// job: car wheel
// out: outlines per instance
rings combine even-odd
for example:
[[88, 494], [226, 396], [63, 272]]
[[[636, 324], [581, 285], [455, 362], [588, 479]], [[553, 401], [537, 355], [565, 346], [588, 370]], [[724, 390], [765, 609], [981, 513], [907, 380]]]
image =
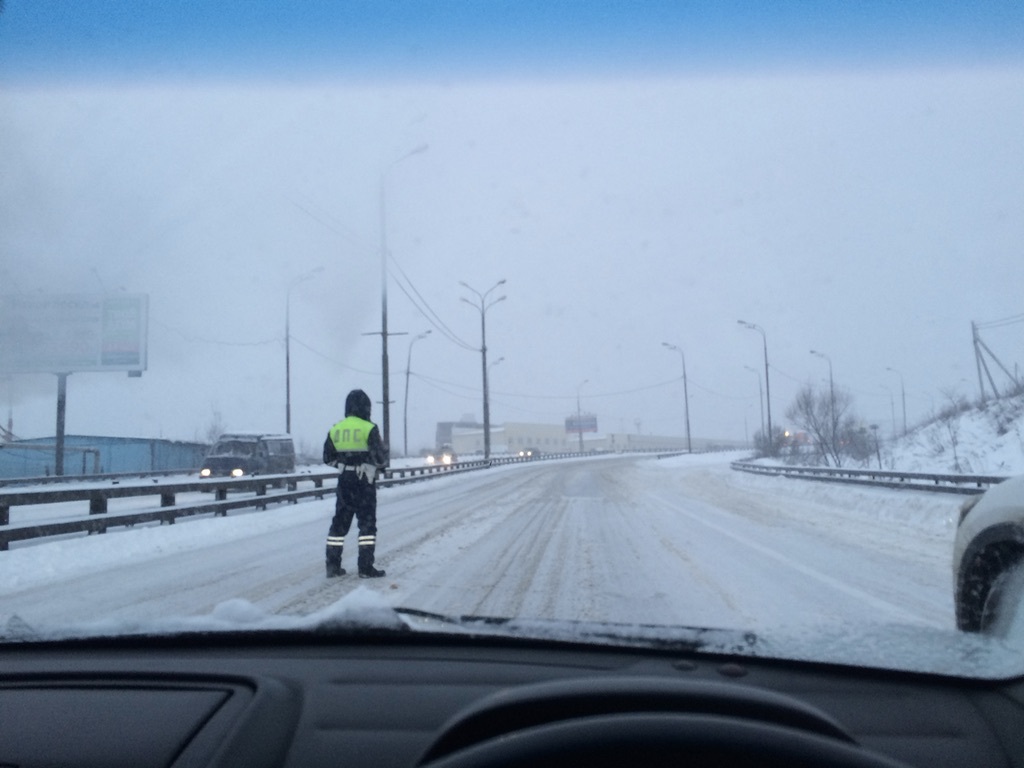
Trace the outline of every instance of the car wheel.
[[1008, 640], [1014, 640], [1016, 645], [1024, 646], [1024, 560], [1002, 571], [994, 580], [982, 608], [981, 631], [992, 636]]

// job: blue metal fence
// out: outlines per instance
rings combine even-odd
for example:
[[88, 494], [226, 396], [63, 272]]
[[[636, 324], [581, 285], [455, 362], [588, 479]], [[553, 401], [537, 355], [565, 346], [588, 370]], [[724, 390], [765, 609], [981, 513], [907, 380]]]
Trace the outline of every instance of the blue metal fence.
[[[179, 470], [193, 470], [199, 467], [208, 448], [207, 444], [157, 439], [69, 435], [65, 439], [64, 475], [84, 475], [106, 473]], [[55, 438], [40, 438], [0, 444], [0, 478], [39, 477], [53, 474], [55, 463]]]

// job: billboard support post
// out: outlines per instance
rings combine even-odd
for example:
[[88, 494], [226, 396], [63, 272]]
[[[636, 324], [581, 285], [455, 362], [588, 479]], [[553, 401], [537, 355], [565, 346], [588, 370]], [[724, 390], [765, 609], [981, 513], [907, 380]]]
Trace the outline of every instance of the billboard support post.
[[64, 476], [65, 417], [66, 413], [67, 385], [68, 373], [57, 374], [58, 381], [55, 452], [55, 476]]

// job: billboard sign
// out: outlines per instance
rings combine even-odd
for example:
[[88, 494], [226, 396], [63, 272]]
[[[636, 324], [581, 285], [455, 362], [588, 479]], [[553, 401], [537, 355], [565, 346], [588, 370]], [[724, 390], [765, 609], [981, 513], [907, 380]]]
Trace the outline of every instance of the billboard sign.
[[565, 430], [566, 434], [580, 434], [584, 432], [590, 432], [595, 433], [598, 431], [596, 414], [588, 413], [569, 415], [565, 420]]
[[123, 371], [141, 373], [147, 366], [148, 296], [143, 294], [98, 295], [89, 294], [37, 295], [0, 295], [0, 374], [19, 373], [64, 373], [98, 371]]

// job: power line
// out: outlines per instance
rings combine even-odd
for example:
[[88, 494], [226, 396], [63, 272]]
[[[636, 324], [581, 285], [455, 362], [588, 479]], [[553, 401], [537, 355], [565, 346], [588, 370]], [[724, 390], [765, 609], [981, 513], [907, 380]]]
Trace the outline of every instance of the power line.
[[982, 323], [976, 323], [976, 327], [980, 329], [1005, 327], [1006, 326], [1024, 323], [1024, 314], [1021, 314], [1001, 319]]
[[362, 374], [375, 376], [379, 374], [379, 371], [370, 371], [357, 368], [342, 362], [319, 351], [292, 335], [291, 339], [295, 343], [309, 351], [320, 358], [347, 370]]
[[457, 336], [431, 307], [406, 274], [399, 263], [392, 257], [388, 260], [396, 269], [398, 274], [389, 269], [389, 273], [395, 280], [401, 290], [430, 324], [443, 335], [457, 345], [469, 351], [480, 351]]
[[154, 324], [159, 326], [180, 336], [187, 341], [191, 342], [230, 347], [240, 347], [263, 346], [279, 343], [284, 339], [278, 337], [257, 341], [239, 341], [207, 338], [186, 333], [180, 329], [166, 324], [158, 320], [150, 320]]

